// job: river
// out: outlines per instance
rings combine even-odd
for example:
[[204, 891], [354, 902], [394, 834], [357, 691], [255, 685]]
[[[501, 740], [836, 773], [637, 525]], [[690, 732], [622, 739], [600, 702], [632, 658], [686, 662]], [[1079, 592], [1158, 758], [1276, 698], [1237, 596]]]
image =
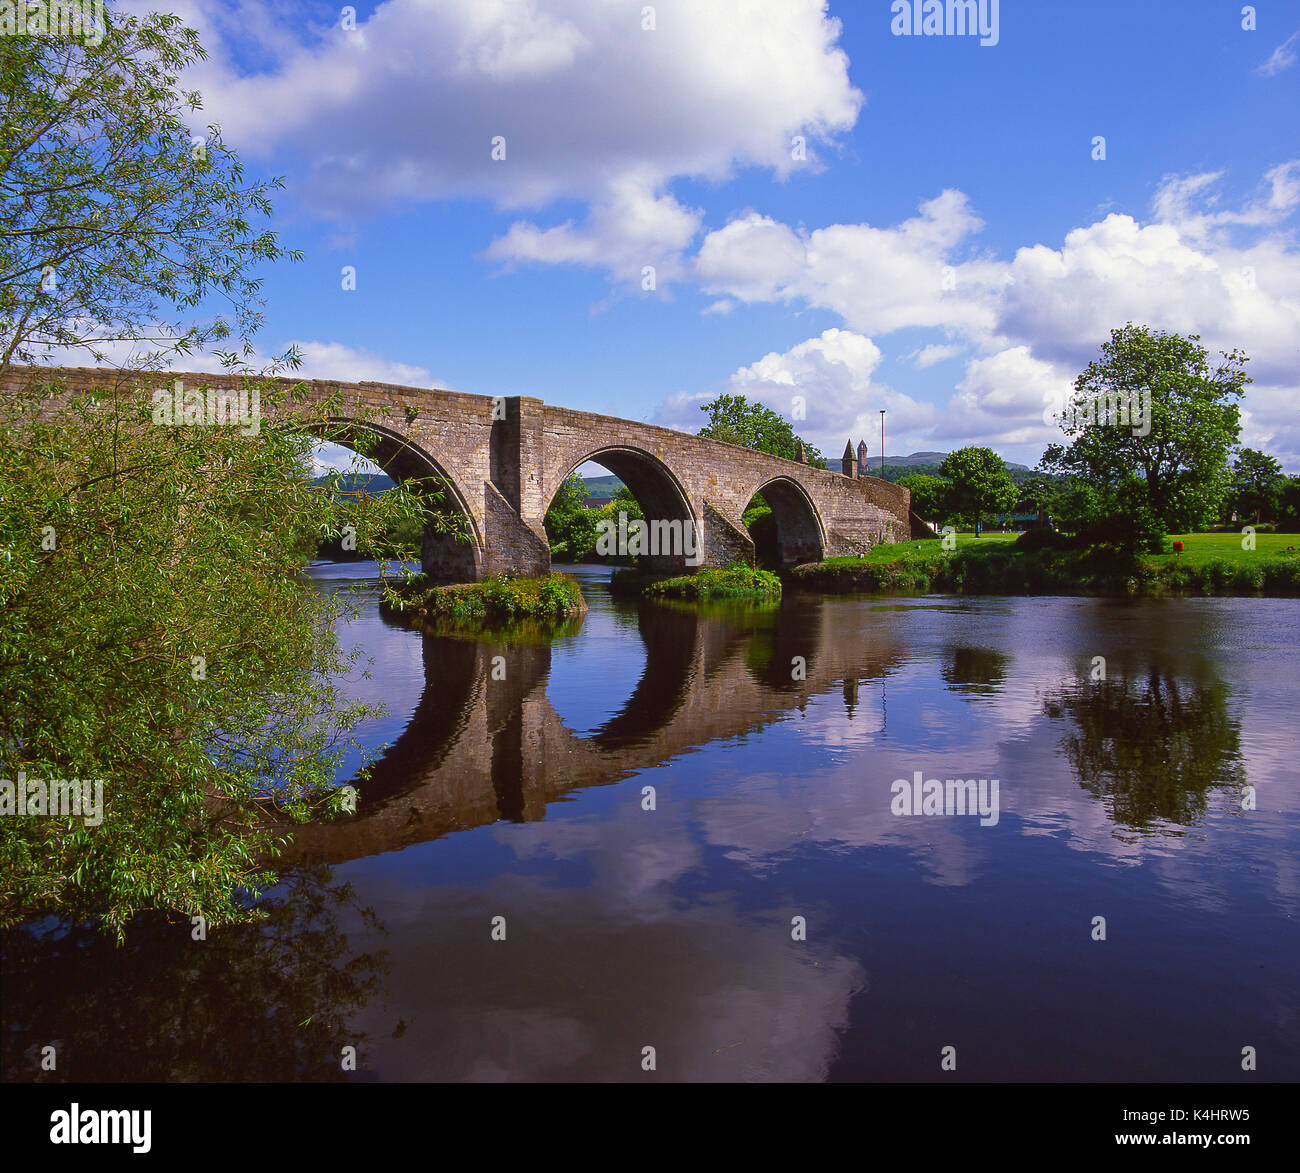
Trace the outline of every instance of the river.
[[[911, 598], [788, 596], [777, 609], [693, 608], [612, 599], [602, 567], [577, 568], [591, 609], [577, 630], [548, 638], [423, 636], [386, 622], [370, 591], [344, 637], [373, 655], [372, 676], [349, 681], [350, 696], [386, 702], [392, 712], [360, 731], [366, 746], [390, 745], [361, 791], [356, 819], [305, 829], [287, 855], [265, 927], [215, 930], [200, 944], [183, 928], [154, 926], [121, 950], [76, 927], [50, 925], [6, 946], [6, 1074], [15, 1079], [42, 1043], [62, 1041], [60, 1079], [457, 1080], [1212, 1081], [1300, 1079], [1300, 790], [1296, 782], [1300, 601], [1283, 599]], [[315, 589], [332, 590], [375, 573], [373, 563], [312, 567]], [[910, 809], [929, 779], [941, 784], [936, 814]], [[1241, 1070], [1244, 1047], [1255, 1047], [1259, 1074]], [[356, 1046], [358, 1072], [343, 1071], [339, 1055]], [[944, 803], [972, 796], [968, 814]]]

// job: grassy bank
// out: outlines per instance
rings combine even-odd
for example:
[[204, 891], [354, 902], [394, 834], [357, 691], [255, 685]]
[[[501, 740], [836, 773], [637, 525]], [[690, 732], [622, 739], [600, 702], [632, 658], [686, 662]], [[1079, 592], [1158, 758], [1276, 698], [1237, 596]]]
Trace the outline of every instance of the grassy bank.
[[545, 576], [526, 578], [492, 577], [478, 583], [447, 586], [431, 586], [423, 574], [390, 586], [381, 598], [380, 609], [385, 614], [415, 626], [469, 625], [482, 626], [526, 620], [556, 622], [583, 615], [587, 608], [576, 580], [558, 571]]
[[733, 565], [723, 569], [703, 569], [691, 574], [667, 578], [631, 571], [618, 571], [611, 580], [611, 591], [622, 594], [633, 594], [648, 598], [694, 600], [763, 599], [779, 598], [782, 590], [781, 580], [774, 573], [743, 565]]
[[1300, 596], [1300, 552], [1300, 535], [1257, 534], [1255, 550], [1243, 550], [1241, 534], [1191, 534], [1171, 537], [1184, 545], [1183, 551], [1131, 556], [1113, 552], [1052, 546], [1033, 548], [1006, 535], [958, 535], [957, 550], [945, 552], [939, 539], [875, 546], [865, 558], [836, 558], [796, 569], [789, 577], [793, 586], [835, 592], [1104, 595], [1109, 596], [1222, 595]]

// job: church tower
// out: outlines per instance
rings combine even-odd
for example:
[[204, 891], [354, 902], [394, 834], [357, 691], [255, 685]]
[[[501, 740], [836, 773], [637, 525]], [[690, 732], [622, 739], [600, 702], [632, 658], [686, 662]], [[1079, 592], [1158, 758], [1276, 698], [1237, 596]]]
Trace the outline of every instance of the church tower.
[[857, 449], [857, 454], [858, 476], [868, 476], [868, 449], [865, 440], [860, 440]]

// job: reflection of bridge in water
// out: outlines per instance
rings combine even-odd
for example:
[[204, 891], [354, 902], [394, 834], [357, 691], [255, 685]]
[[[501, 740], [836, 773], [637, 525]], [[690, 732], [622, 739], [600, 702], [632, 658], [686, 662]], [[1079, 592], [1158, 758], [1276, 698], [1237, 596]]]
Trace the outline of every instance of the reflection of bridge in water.
[[[736, 611], [722, 616], [659, 605], [643, 605], [637, 622], [647, 658], [637, 687], [621, 710], [588, 736], [572, 732], [554, 710], [546, 693], [552, 651], [550, 643], [521, 644], [432, 635], [424, 636], [425, 687], [407, 728], [375, 766], [371, 778], [361, 785], [356, 817], [293, 828], [294, 843], [281, 858], [282, 863], [315, 860], [337, 863], [426, 841], [446, 833], [497, 822], [543, 819], [547, 804], [578, 788], [615, 782], [717, 740], [743, 736], [805, 706], [808, 697], [842, 685], [847, 706], [856, 705], [858, 681], [881, 677], [902, 658], [903, 648], [886, 619], [846, 632], [830, 623], [833, 603], [797, 596], [782, 603], [782, 612]], [[505, 680], [490, 679], [494, 656], [505, 657]], [[795, 679], [794, 658], [806, 661], [805, 679]]]

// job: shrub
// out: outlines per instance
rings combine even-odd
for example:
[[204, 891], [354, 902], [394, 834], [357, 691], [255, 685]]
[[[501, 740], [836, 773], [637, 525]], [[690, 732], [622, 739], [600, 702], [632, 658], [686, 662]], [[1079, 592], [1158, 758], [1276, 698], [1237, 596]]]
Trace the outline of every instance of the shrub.
[[650, 582], [641, 591], [647, 597], [697, 599], [780, 596], [782, 590], [780, 579], [771, 572], [741, 564], [734, 564], [724, 569], [702, 569], [693, 574]]
[[1226, 592], [1234, 580], [1236, 568], [1233, 564], [1221, 559], [1216, 559], [1207, 563], [1204, 568], [1204, 580], [1206, 593], [1219, 593]]
[[1017, 550], [1025, 552], [1034, 552], [1045, 549], [1066, 549], [1070, 543], [1070, 538], [1056, 530], [1041, 527], [1027, 530], [1015, 540], [1014, 545]]
[[1261, 591], [1265, 584], [1265, 572], [1263, 566], [1257, 563], [1238, 567], [1234, 576], [1233, 585], [1235, 591], [1255, 593]]
[[489, 621], [510, 621], [524, 617], [556, 619], [581, 612], [584, 603], [577, 581], [556, 571], [544, 577], [513, 579], [507, 576], [494, 576], [479, 583], [429, 588], [424, 576], [387, 588], [381, 604], [385, 610], [405, 615], [416, 620], [447, 620], [457, 623], [475, 623]]

